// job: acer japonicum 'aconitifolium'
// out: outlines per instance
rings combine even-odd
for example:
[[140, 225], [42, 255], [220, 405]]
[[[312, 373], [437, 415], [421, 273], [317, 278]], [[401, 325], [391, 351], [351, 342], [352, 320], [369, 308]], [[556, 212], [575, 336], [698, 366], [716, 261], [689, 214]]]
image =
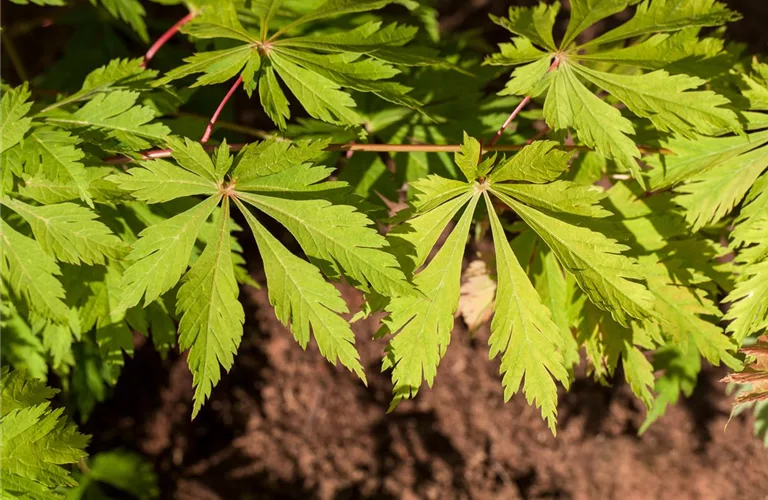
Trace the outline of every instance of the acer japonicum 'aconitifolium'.
[[[160, 37], [143, 59], [116, 59], [88, 73], [79, 89], [54, 95], [35, 92], [37, 80], [2, 88], [1, 197], [3, 361], [19, 371], [3, 372], [10, 385], [56, 373], [74, 409], [85, 418], [118, 379], [125, 357], [133, 352], [132, 331], [149, 336], [159, 351], [186, 350], [195, 389], [193, 417], [235, 361], [246, 315], [238, 298], [242, 286], [265, 286], [277, 316], [304, 349], [313, 338], [322, 355], [366, 380], [351, 323], [380, 310], [386, 313], [376, 337], [386, 339], [382, 368], [392, 373], [393, 407], [435, 381], [458, 315], [473, 329], [489, 322], [489, 357], [500, 357], [505, 399], [520, 391], [556, 432], [558, 387], [568, 388], [581, 361], [596, 380], [608, 381], [621, 361], [627, 382], [649, 411], [641, 433], [682, 395], [690, 395], [703, 362], [730, 367], [729, 381], [743, 386], [736, 404], [764, 407], [758, 337], [768, 325], [768, 65], [723, 38], [724, 26], [740, 16], [715, 0], [571, 0], [568, 13], [557, 2], [510, 10], [491, 20], [509, 32], [509, 40], [483, 59], [473, 33], [441, 34], [430, 3], [407, 0], [263, 1], [188, 2], [189, 12]], [[46, 418], [48, 389], [34, 381], [28, 390], [41, 394], [3, 414], [3, 422], [51, 418], [50, 433], [63, 433], [71, 443], [65, 464], [81, 460], [85, 442], [55, 414]], [[220, 120], [230, 98], [242, 91], [275, 127], [264, 131]], [[167, 43], [180, 43], [192, 39], [195, 51], [166, 73], [151, 68]], [[107, 9], [148, 41], [140, 4], [123, 0]], [[21, 465], [3, 476], [3, 483], [50, 491], [49, 481]], [[264, 266], [264, 283], [256, 283], [247, 271], [240, 241], [252, 238]], [[210, 119], [183, 110], [204, 85], [224, 98], [210, 103]], [[353, 315], [333, 283], [343, 279], [366, 294], [365, 306]], [[628, 8], [628, 20], [588, 40], [583, 31]], [[503, 88], [497, 95], [486, 90], [500, 80]], [[568, 18], [562, 34], [555, 21]]]

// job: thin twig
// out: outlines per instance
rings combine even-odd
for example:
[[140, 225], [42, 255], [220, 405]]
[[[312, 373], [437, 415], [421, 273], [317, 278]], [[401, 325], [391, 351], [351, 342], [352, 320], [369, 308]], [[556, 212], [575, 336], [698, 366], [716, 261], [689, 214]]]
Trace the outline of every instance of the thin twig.
[[212, 116], [200, 140], [200, 142], [204, 144], [209, 140], [213, 130], [213, 128], [221, 112], [228, 101], [234, 93], [237, 87], [241, 85], [243, 81], [242, 75], [240, 75], [225, 96]]
[[[522, 110], [531, 100], [531, 96], [526, 96], [517, 106], [491, 140], [488, 145], [490, 147], [494, 146], [502, 136], [505, 130], [512, 122]], [[553, 62], [547, 72], [548, 73], [557, 68], [559, 64], [559, 58], [556, 56]]]
[[[344, 144], [329, 144], [324, 151], [335, 152], [346, 152], [353, 151], [382, 153], [417, 152], [429, 153], [448, 152], [460, 152], [462, 145], [458, 144], [443, 145], [421, 144], [369, 144], [348, 143]], [[139, 154], [139, 160], [147, 160], [172, 157], [172, 150], [168, 148], [144, 151]], [[519, 151], [528, 145], [503, 145], [487, 146], [483, 148], [483, 152], [512, 152]], [[115, 156], [104, 160], [105, 164], [118, 165], [132, 162], [136, 159], [126, 156]], [[674, 154], [670, 150], [663, 148], [651, 148], [638, 146], [638, 150], [644, 154]], [[589, 147], [577, 145], [567, 145], [562, 147], [567, 151], [595, 151]], [[230, 150], [236, 153], [248, 145], [234, 143], [229, 145]], [[218, 147], [214, 145], [205, 145], [204, 150], [211, 152]]]
[[179, 31], [181, 27], [189, 22], [196, 17], [197, 13], [196, 11], [190, 11], [187, 15], [182, 18], [158, 38], [145, 54], [144, 59], [142, 63], [142, 67], [146, 67], [147, 63], [152, 59], [159, 50], [164, 45]]
[[17, 75], [22, 82], [29, 81], [29, 77], [22, 60], [11, 37], [7, 34], [5, 29], [0, 29], [0, 40], [8, 55], [8, 56]]

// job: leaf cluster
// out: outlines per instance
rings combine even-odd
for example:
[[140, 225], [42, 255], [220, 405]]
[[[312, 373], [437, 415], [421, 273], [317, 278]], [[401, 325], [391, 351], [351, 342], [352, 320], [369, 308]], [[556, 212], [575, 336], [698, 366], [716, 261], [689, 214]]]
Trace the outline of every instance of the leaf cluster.
[[[192, 20], [180, 29], [195, 45], [195, 53], [162, 74], [139, 59], [115, 59], [88, 74], [78, 88], [52, 96], [33, 94], [35, 83], [3, 88], [0, 104], [0, 266], [3, 361], [41, 381], [53, 372], [63, 381], [65, 401], [84, 419], [111, 392], [138, 333], [149, 337], [160, 352], [185, 351], [195, 390], [192, 416], [198, 414], [225, 372], [233, 368], [247, 318], [240, 298], [246, 288], [265, 285], [274, 312], [303, 349], [314, 342], [322, 356], [368, 381], [351, 319], [382, 311], [382, 369], [392, 372], [393, 396], [390, 410], [435, 382], [459, 317], [489, 344], [489, 358], [498, 358], [505, 400], [521, 391], [555, 433], [558, 394], [569, 387], [581, 362], [594, 379], [607, 384], [619, 370], [648, 412], [642, 433], [682, 396], [691, 395], [703, 361], [741, 371], [749, 343], [768, 328], [768, 66], [723, 41], [721, 27], [739, 16], [715, 0], [572, 0], [563, 39], [555, 40], [559, 2], [516, 8], [492, 20], [513, 36], [483, 62], [476, 37], [438, 34], [433, 8], [410, 0], [241, 1], [190, 2]], [[265, 140], [243, 144], [190, 140], [195, 124], [185, 107], [205, 102], [205, 88], [233, 81], [277, 130], [258, 133]], [[93, 459], [89, 473], [80, 478], [79, 496], [103, 482], [129, 491], [139, 483], [150, 493], [154, 479], [136, 458], [118, 453]], [[81, 458], [82, 441], [46, 404], [52, 394], [32, 384], [45, 398], [28, 404], [56, 432], [73, 442], [66, 464]], [[507, 154], [493, 153], [484, 142], [516, 107], [532, 102], [509, 129]], [[145, 38], [141, 12], [131, 0], [100, 2]], [[631, 7], [630, 20], [591, 39], [582, 35], [589, 27]], [[392, 152], [329, 152], [332, 143], [389, 143]], [[361, 311], [351, 311], [337, 286], [342, 281], [362, 291], [366, 300]], [[16, 475], [46, 489], [53, 483], [22, 471]], [[731, 379], [742, 383], [756, 372], [749, 368]], [[418, 149], [423, 143], [445, 149], [435, 154]], [[62, 484], [73, 485], [70, 477], [53, 467]], [[18, 383], [14, 370], [2, 383]]]

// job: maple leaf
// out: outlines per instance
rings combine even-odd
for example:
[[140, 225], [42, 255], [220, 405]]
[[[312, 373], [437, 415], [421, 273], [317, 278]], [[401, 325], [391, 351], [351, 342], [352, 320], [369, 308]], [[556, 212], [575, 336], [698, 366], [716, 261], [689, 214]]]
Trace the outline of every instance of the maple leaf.
[[[633, 18], [624, 24], [583, 44], [573, 43], [580, 33], [602, 19], [617, 13], [640, 0], [608, 2], [589, 0], [574, 0], [571, 6], [571, 17], [564, 37], [558, 46], [551, 35], [560, 3], [527, 8], [511, 6], [508, 18], [491, 18], [498, 24], [516, 35], [511, 44], [502, 44], [500, 53], [486, 59], [488, 65], [517, 66], [503, 94], [545, 96], [544, 115], [548, 125], [555, 130], [574, 128], [583, 143], [615, 161], [642, 182], [643, 178], [636, 160], [641, 155], [630, 135], [636, 134], [635, 125], [616, 108], [596, 96], [584, 83], [593, 84], [618, 100], [637, 116], [649, 119], [658, 130], [669, 131], [685, 136], [718, 134], [723, 129], [740, 132], [741, 126], [735, 113], [726, 107], [731, 101], [711, 90], [696, 90], [706, 82], [700, 77], [672, 73], [657, 67], [650, 73], [612, 74], [589, 66], [594, 61], [605, 61], [631, 68], [644, 69], [649, 66], [637, 58], [637, 50], [631, 53], [616, 49], [616, 43], [660, 32], [670, 33], [697, 26], [717, 26], [740, 17], [714, 0], [646, 0], [639, 5]], [[666, 51], [668, 64], [701, 53], [697, 38], [687, 34], [686, 42], [676, 52]], [[655, 38], [652, 43], [659, 44], [661, 39]], [[716, 55], [711, 48], [706, 55]]]
[[[415, 395], [423, 379], [431, 386], [439, 363], [450, 340], [453, 318], [460, 300], [460, 271], [465, 240], [477, 201], [481, 196], [486, 200], [496, 252], [497, 286], [490, 340], [492, 356], [501, 352], [503, 380], [507, 399], [522, 387], [530, 404], [535, 401], [554, 433], [556, 413], [556, 379], [567, 386], [569, 378], [563, 353], [568, 328], [557, 325], [512, 250], [491, 200], [491, 195], [510, 207], [533, 229], [594, 303], [625, 325], [631, 320], [654, 318], [653, 296], [639, 281], [643, 279], [644, 268], [636, 261], [620, 254], [625, 247], [588, 228], [568, 222], [568, 217], [604, 217], [611, 214], [597, 205], [604, 195], [590, 186], [581, 186], [556, 179], [567, 167], [568, 155], [553, 149], [555, 143], [535, 142], [509, 159], [482, 158], [479, 143], [468, 136], [455, 161], [468, 180], [464, 182], [430, 176], [414, 184], [418, 192], [412, 204], [417, 215], [393, 229], [388, 236], [396, 253], [402, 254], [401, 263], [411, 271], [421, 268], [440, 235], [453, 217], [466, 206], [458, 223], [433, 259], [414, 275], [414, 283], [423, 296], [393, 298], [385, 309], [389, 313], [382, 333], [393, 333], [383, 364], [383, 368], [391, 368], [394, 385], [392, 408], [401, 400]], [[573, 357], [573, 342], [568, 342], [569, 364]], [[634, 361], [637, 356], [634, 351], [627, 351]]]
[[0, 99], [0, 113], [3, 117], [3, 122], [0, 126], [0, 153], [4, 152], [19, 143], [30, 128], [32, 119], [24, 116], [29, 112], [32, 102], [27, 102], [31, 94], [26, 84], [21, 86], [10, 91], [3, 92], [2, 99]]
[[[363, 289], [389, 294], [413, 295], [414, 291], [392, 255], [386, 251], [387, 241], [371, 227], [371, 220], [351, 206], [339, 202], [350, 187], [344, 182], [326, 181], [332, 170], [309, 163], [321, 155], [326, 142], [299, 142], [267, 141], [248, 145], [233, 162], [225, 143], [211, 157], [198, 142], [171, 138], [174, 162], [163, 160], [143, 161], [126, 173], [112, 175], [108, 179], [146, 203], [160, 203], [204, 193], [208, 198], [143, 230], [127, 258], [131, 263], [123, 275], [122, 296], [117, 310], [130, 309], [144, 299], [145, 308], [181, 282], [177, 295], [177, 309], [181, 317], [179, 325], [179, 346], [190, 350], [189, 363], [196, 387], [194, 417], [220, 378], [220, 367], [229, 370], [242, 335], [243, 312], [237, 298], [235, 255], [231, 247], [229, 210], [231, 199], [245, 216], [264, 260], [268, 264], [267, 285], [278, 318], [292, 330], [299, 344], [306, 348], [312, 331], [322, 354], [334, 363], [338, 360], [365, 380], [349, 325], [340, 315], [348, 311], [335, 288], [321, 278], [320, 269], [335, 277], [340, 273]], [[296, 238], [312, 264], [293, 255], [261, 225], [245, 205], [250, 205], [284, 225]], [[216, 213], [216, 227], [203, 234], [202, 228], [212, 213]], [[199, 258], [194, 253], [196, 240], [205, 238], [206, 246]]]
[[209, 242], [201, 255], [185, 275], [177, 296], [177, 311], [181, 316], [179, 327], [179, 348], [189, 349], [188, 364], [193, 376], [193, 385], [196, 389], [193, 413], [194, 418], [220, 378], [220, 366], [228, 371], [234, 363], [234, 356], [241, 340], [244, 315], [242, 306], [237, 299], [239, 292], [233, 269], [228, 228], [229, 210], [229, 198], [223, 198], [223, 209], [219, 214], [219, 230], [216, 237]]
[[129, 24], [139, 36], [143, 42], [147, 42], [149, 38], [144, 18], [147, 13], [139, 0], [90, 0], [94, 5], [97, 1], [113, 16]]
[[53, 321], [63, 323], [67, 321], [67, 307], [63, 301], [64, 295], [64, 290], [57, 276], [61, 274], [60, 268], [50, 256], [46, 254], [36, 241], [18, 232], [5, 222], [0, 221], [0, 237], [2, 241], [3, 254], [2, 259], [2, 276], [19, 299], [24, 301], [32, 309], [41, 315]]
[[[165, 126], [158, 123], [149, 123], [155, 118], [155, 112], [152, 108], [135, 103], [141, 94], [128, 90], [115, 90], [108, 93], [99, 93], [70, 115], [60, 110], [49, 113], [45, 120], [49, 123], [71, 128], [81, 134], [91, 132], [88, 136], [92, 141], [104, 143], [107, 150], [139, 150], [164, 141], [171, 131]], [[97, 133], [104, 136], [99, 136], [92, 134]], [[114, 145], [108, 141], [115, 141]]]
[[653, 399], [652, 391], [655, 383], [653, 367], [640, 349], [641, 347], [646, 349], [655, 347], [654, 341], [647, 333], [633, 325], [626, 327], [619, 324], [606, 314], [589, 303], [585, 303], [583, 313], [580, 319], [580, 329], [581, 341], [585, 343], [587, 355], [591, 362], [596, 373], [603, 374], [613, 375], [621, 359], [625, 378], [633, 392], [643, 403], [647, 408], [651, 407]]
[[383, 26], [380, 22], [372, 21], [347, 31], [314, 36], [285, 36], [295, 28], [304, 24], [346, 14], [380, 9], [395, 0], [360, 2], [329, 0], [310, 12], [288, 23], [270, 36], [270, 24], [281, 2], [271, 2], [260, 17], [259, 33], [252, 33], [243, 26], [232, 2], [221, 2], [202, 6], [202, 12], [194, 21], [183, 27], [182, 31], [197, 39], [226, 38], [240, 43], [230, 48], [196, 54], [186, 59], [186, 64], [169, 72], [155, 84], [160, 85], [191, 75], [202, 73], [192, 86], [218, 84], [240, 75], [249, 97], [257, 88], [262, 106], [273, 122], [283, 129], [291, 115], [283, 84], [293, 94], [310, 116], [331, 123], [350, 125], [361, 123], [364, 119], [354, 110], [356, 103], [347, 90], [371, 93], [395, 104], [418, 108], [420, 103], [408, 95], [410, 88], [388, 79], [401, 72], [392, 65], [420, 65], [432, 63], [432, 59], [415, 55], [402, 47], [415, 36], [416, 28], [394, 24]]
[[17, 200], [0, 198], [0, 202], [18, 214], [28, 222], [36, 239], [47, 252], [59, 260], [75, 264], [82, 262], [88, 264], [104, 264], [105, 258], [118, 259], [124, 255], [126, 247], [104, 224], [96, 220], [97, 215], [88, 209], [72, 203], [64, 203], [40, 206], [33, 206]]
[[89, 437], [78, 433], [74, 425], [67, 422], [63, 408], [52, 410], [49, 401], [58, 391], [47, 387], [39, 380], [26, 380], [21, 371], [10, 371], [5, 366], [2, 371], [0, 393], [2, 411], [0, 415], [0, 428], [2, 435], [0, 450], [3, 466], [0, 472], [0, 490], [4, 496], [38, 498], [64, 498], [56, 489], [62, 486], [76, 486], [76, 482], [63, 466], [76, 463], [86, 456], [85, 450]]

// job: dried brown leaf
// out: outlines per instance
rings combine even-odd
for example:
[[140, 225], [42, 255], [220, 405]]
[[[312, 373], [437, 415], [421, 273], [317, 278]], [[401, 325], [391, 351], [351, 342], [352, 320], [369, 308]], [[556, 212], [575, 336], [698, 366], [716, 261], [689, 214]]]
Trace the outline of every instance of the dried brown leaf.
[[482, 258], [471, 262], [464, 272], [462, 278], [459, 303], [457, 311], [462, 317], [471, 332], [489, 320], [492, 314], [497, 283], [491, 276], [488, 264]]

